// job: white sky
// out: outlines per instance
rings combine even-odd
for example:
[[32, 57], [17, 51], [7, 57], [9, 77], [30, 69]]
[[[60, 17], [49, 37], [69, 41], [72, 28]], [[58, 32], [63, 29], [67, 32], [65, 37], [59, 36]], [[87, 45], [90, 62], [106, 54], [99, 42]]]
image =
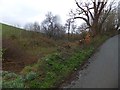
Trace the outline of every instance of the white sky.
[[36, 21], [40, 23], [40, 22], [44, 20], [45, 17], [45, 13], [46, 15], [48, 11], [50, 11], [55, 15], [59, 15], [61, 19], [61, 20], [63, 24], [66, 20], [71, 9], [76, 8], [76, 4], [75, 4], [74, 0], [0, 0], [0, 22], [3, 22], [9, 24], [19, 24], [23, 26], [25, 24], [29, 22], [34, 22]]
[[[74, 0], [0, 0], [0, 22], [6, 23], [9, 24], [21, 24], [19, 25], [23, 26], [27, 23], [31, 22], [35, 22], [36, 21], [40, 23], [45, 19], [45, 13], [46, 15], [48, 11], [50, 11], [55, 15], [59, 15], [61, 18], [62, 23], [66, 23], [65, 22], [68, 17], [68, 15], [71, 9], [73, 9], [75, 10], [76, 6], [77, 7]], [[78, 21], [82, 22], [81, 20]], [[115, 0], [118, 1], [120, 0]]]

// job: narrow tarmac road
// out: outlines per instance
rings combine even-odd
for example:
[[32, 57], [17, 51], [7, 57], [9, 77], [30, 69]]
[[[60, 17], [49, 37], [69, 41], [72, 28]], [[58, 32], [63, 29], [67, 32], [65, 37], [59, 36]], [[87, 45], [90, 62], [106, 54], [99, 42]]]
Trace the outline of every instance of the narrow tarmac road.
[[74, 80], [71, 82], [72, 83], [66, 86], [63, 86], [63, 88], [118, 88], [118, 40], [120, 40], [120, 39], [117, 38], [120, 37], [120, 35], [118, 36], [119, 35], [115, 36], [106, 41], [98, 50], [99, 51], [95, 53], [89, 60], [90, 64], [85, 66], [87, 66], [87, 68], [81, 71], [79, 71], [78, 79], [76, 80]]

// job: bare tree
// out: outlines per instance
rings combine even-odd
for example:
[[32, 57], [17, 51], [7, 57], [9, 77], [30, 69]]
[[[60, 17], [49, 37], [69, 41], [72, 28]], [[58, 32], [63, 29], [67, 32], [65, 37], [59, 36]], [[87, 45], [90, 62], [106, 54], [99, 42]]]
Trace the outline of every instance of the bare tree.
[[[118, 10], [115, 9], [113, 10], [109, 13], [109, 15], [106, 19], [101, 28], [102, 28], [101, 32], [104, 33], [104, 32], [108, 32], [109, 30], [109, 32], [114, 31], [116, 30], [116, 26], [118, 22], [117, 21], [117, 12], [116, 11]], [[104, 16], [104, 15], [103, 14], [103, 16]]]
[[38, 22], [33, 22], [35, 23], [27, 23], [24, 27], [24, 29], [37, 32], [40, 32], [40, 26]]
[[71, 33], [74, 34], [75, 34], [77, 26], [77, 24], [76, 26], [74, 22], [71, 26]]
[[78, 25], [78, 30], [76, 30], [80, 33], [87, 30], [88, 29], [88, 25], [86, 23], [82, 23], [79, 27]]
[[[120, 26], [120, 12], [119, 14], [120, 10], [120, 3], [119, 1], [118, 6], [116, 6], [110, 11], [108, 16], [107, 17], [104, 21], [104, 23], [101, 23], [103, 24], [99, 26], [101, 27], [103, 32], [107, 31], [112, 32], [110, 31], [115, 31], [116, 33], [116, 29], [117, 31]], [[104, 12], [103, 14], [102, 12], [101, 18], [104, 19], [106, 12]], [[117, 5], [116, 3], [115, 5]]]
[[33, 30], [36, 32], [40, 32], [40, 26], [38, 22], [34, 22], [33, 26]]
[[88, 27], [86, 23], [82, 23], [78, 28], [77, 32], [80, 34], [82, 40], [83, 39], [85, 38]]
[[77, 7], [78, 7], [75, 12], [71, 10], [70, 16], [71, 15], [72, 15], [74, 19], [79, 19], [77, 18], [84, 20], [90, 29], [90, 31], [91, 31], [93, 35], [95, 35], [99, 33], [99, 20], [102, 12], [106, 11], [106, 17], [100, 22], [103, 23], [105, 19], [106, 19], [108, 14], [111, 10], [112, 4], [110, 4], [108, 8], [105, 8], [108, 2], [108, 0], [92, 0], [89, 2], [83, 2], [85, 3], [81, 2], [78, 2], [78, 0], [75, 0]]
[[[42, 32], [46, 34], [48, 37], [53, 38], [55, 39], [60, 38], [64, 31], [64, 30], [61, 24], [60, 25], [60, 20], [58, 16], [54, 15], [50, 12], [49, 11], [46, 15], [46, 19], [42, 22], [41, 26], [42, 28]], [[60, 34], [61, 34], [61, 35], [60, 36]]]
[[64, 38], [65, 31], [64, 27], [60, 24], [56, 24], [54, 28], [53, 37], [55, 40], [62, 38]]
[[31, 31], [33, 31], [33, 24], [31, 23], [27, 23], [26, 25], [25, 23], [24, 29]]
[[69, 39], [70, 35], [70, 31], [71, 27], [70, 29], [72, 22], [73, 24], [74, 20], [70, 18], [66, 20], [65, 26], [67, 29], [68, 37], [68, 41]]

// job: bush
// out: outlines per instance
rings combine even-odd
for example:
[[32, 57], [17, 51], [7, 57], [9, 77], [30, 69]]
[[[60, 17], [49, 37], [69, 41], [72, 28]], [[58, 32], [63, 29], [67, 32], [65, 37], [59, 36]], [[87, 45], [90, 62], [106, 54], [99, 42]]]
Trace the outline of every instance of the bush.
[[2, 88], [24, 88], [24, 81], [23, 77], [18, 75], [14, 73], [9, 73], [11, 72], [4, 71], [2, 74], [2, 80], [3, 78], [2, 83]]
[[30, 81], [36, 78], [37, 76], [37, 74], [36, 73], [31, 71], [32, 72], [30, 72], [26, 75], [25, 80]]
[[3, 57], [6, 51], [6, 49], [5, 48], [1, 48], [0, 51], [0, 59], [1, 57], [4, 62], [4, 58]]
[[18, 76], [14, 73], [6, 73], [8, 72], [2, 74], [4, 77], [4, 79], [9, 80], [7, 79], [15, 78]]
[[22, 78], [20, 77], [18, 77], [14, 80], [4, 81], [3, 79], [2, 87], [5, 88], [24, 88], [24, 83]]
[[30, 72], [32, 71], [32, 67], [30, 66], [26, 66], [21, 72], [21, 74], [25, 75]]
[[2, 71], [2, 76], [4, 76], [10, 72], [7, 71]]

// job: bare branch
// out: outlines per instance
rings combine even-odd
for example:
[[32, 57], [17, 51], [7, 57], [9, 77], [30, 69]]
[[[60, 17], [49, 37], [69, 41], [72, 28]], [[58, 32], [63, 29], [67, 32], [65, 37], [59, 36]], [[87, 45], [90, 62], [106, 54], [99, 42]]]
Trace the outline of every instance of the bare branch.
[[100, 14], [107, 3], [108, 2], [101, 2], [101, 6], [99, 11], [98, 14], [99, 16]]
[[93, 33], [94, 34], [100, 33], [98, 31], [99, 26], [101, 22], [104, 22], [111, 10], [111, 8], [107, 11], [105, 16], [104, 17], [102, 21], [100, 19], [102, 18], [100, 18], [102, 14], [102, 11], [107, 7], [105, 7], [107, 4], [108, 0], [91, 0], [92, 3], [88, 2], [82, 3], [80, 3], [76, 0], [75, 0], [76, 6], [77, 4], [78, 9], [76, 9], [76, 11], [77, 13], [72, 12], [74, 13], [74, 19], [78, 19], [77, 18], [84, 20], [89, 27], [91, 27], [91, 30]]
[[82, 17], [74, 17], [74, 19], [79, 19], [77, 18], [82, 19], [87, 23], [87, 24], [90, 28], [91, 26], [89, 22], [86, 18]]
[[86, 10], [82, 8], [76, 0], [74, 1], [76, 1], [76, 5], [82, 10], [83, 10], [84, 13], [86, 13]]
[[97, 11], [99, 7], [101, 2], [98, 1], [97, 9]]
[[90, 8], [88, 7], [90, 6], [86, 5], [87, 10], [91, 16], [91, 17], [94, 21], [94, 18], [92, 12], [90, 10], [94, 8]]

